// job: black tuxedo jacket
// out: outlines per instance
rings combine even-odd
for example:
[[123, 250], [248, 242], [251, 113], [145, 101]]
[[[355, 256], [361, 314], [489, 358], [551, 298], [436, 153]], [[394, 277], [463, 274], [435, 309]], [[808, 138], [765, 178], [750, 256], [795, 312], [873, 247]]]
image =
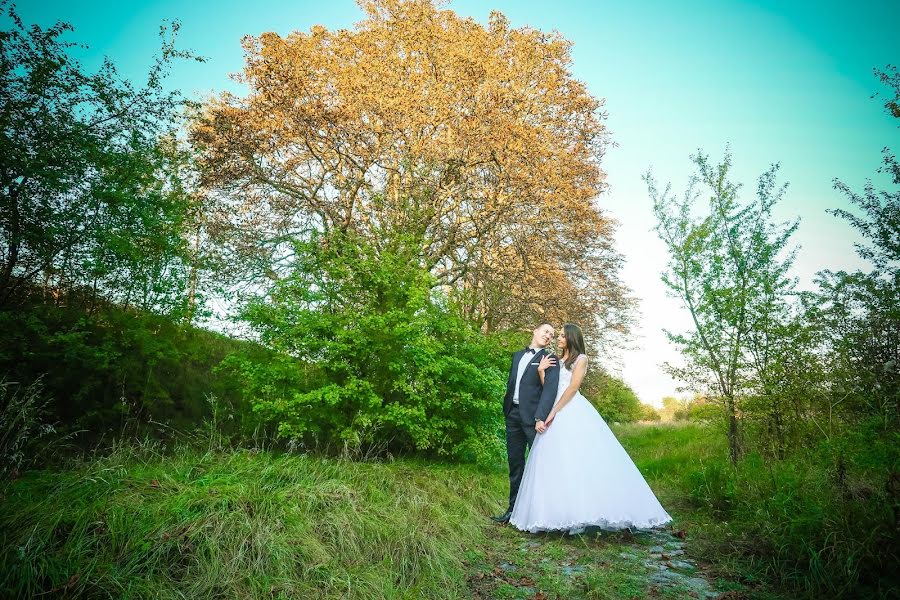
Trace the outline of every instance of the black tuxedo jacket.
[[[558, 385], [559, 373], [559, 362], [545, 371], [545, 384], [541, 384], [537, 368], [539, 361], [548, 351], [541, 349], [530, 358], [529, 363], [521, 378], [519, 392], [519, 413], [524, 426], [533, 427], [536, 421], [544, 421], [555, 403]], [[525, 352], [524, 349], [513, 353], [504, 402], [504, 415], [508, 416], [513, 406], [513, 399], [520, 360]]]

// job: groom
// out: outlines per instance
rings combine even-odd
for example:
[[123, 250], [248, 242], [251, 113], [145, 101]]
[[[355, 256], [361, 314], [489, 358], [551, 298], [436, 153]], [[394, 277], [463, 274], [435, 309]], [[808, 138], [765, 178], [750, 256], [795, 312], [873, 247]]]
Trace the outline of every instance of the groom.
[[492, 517], [494, 521], [505, 524], [509, 521], [524, 471], [526, 451], [534, 441], [537, 430], [544, 431], [544, 420], [551, 410], [556, 397], [559, 372], [557, 363], [545, 370], [545, 384], [541, 384], [537, 369], [542, 357], [547, 354], [546, 348], [555, 335], [552, 325], [544, 323], [534, 330], [531, 342], [528, 347], [513, 354], [504, 401], [504, 409], [510, 485], [509, 506], [504, 514]]

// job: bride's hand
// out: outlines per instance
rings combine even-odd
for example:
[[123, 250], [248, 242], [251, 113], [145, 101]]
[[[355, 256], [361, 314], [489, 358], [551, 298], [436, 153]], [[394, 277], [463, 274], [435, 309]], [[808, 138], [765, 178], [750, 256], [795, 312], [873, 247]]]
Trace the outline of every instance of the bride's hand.
[[556, 362], [556, 357], [551, 355], [544, 355], [541, 359], [537, 370], [540, 372], [545, 372], [549, 367], [555, 366]]

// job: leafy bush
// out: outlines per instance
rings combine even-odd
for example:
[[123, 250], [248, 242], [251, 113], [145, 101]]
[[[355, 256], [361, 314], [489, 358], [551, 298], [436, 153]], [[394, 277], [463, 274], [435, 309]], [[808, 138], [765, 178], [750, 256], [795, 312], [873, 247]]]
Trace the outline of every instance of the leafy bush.
[[86, 443], [100, 436], [144, 427], [151, 419], [179, 429], [192, 429], [210, 412], [206, 396], [211, 393], [235, 408], [237, 418], [231, 423], [234, 430], [253, 427], [252, 414], [241, 396], [241, 386], [226, 373], [214, 374], [213, 369], [226, 355], [240, 348], [262, 363], [270, 353], [259, 347], [187, 325], [176, 323], [166, 317], [103, 303], [95, 305], [91, 314], [80, 302], [58, 306], [37, 301], [13, 311], [0, 311], [0, 328], [5, 334], [0, 340], [0, 371], [11, 381], [31, 382], [42, 376], [42, 384], [48, 399], [48, 417], [64, 432], [83, 430], [82, 440]]
[[[413, 451], [491, 463], [502, 455], [499, 401], [503, 394], [506, 353], [462, 320], [443, 295], [432, 288], [432, 277], [418, 262], [415, 243], [400, 237], [379, 248], [349, 234], [318, 235], [295, 245], [296, 262], [288, 276], [274, 284], [267, 297], [248, 302], [241, 315], [269, 348], [284, 355], [264, 364], [254, 364], [239, 354], [227, 359], [223, 367], [240, 373], [255, 410], [278, 423], [279, 434], [305, 444], [361, 450], [375, 447], [392, 452]], [[320, 375], [312, 382], [301, 374], [311, 369]]]
[[641, 413], [640, 414], [639, 420], [644, 421], [661, 421], [661, 416], [656, 408], [650, 405], [646, 404], [641, 404], [640, 409]]
[[633, 422], [642, 418], [643, 410], [640, 401], [634, 391], [623, 381], [599, 369], [589, 370], [582, 387], [584, 395], [589, 399], [607, 422]]
[[187, 101], [180, 91], [170, 89], [165, 80], [175, 59], [197, 58], [175, 47], [178, 23], [160, 29], [161, 47], [152, 64], [144, 86], [137, 87], [122, 77], [111, 60], [105, 60], [93, 74], [84, 68], [72, 48], [81, 44], [66, 39], [74, 27], [61, 21], [48, 28], [23, 23], [13, 4], [1, 2], [0, 65], [3, 151], [0, 156], [3, 183], [0, 194], [0, 307], [18, 306], [33, 286], [43, 285], [49, 294], [64, 295], [72, 288], [82, 287], [123, 304], [172, 315], [193, 314], [197, 309], [196, 277], [199, 267], [197, 253], [188, 248], [187, 237], [197, 235], [198, 196], [185, 187], [188, 157], [179, 147], [175, 136]]
[[696, 422], [715, 422], [720, 421], [726, 417], [722, 403], [717, 399], [710, 399], [701, 395], [696, 395], [692, 398], [683, 402], [675, 408], [673, 415], [674, 420], [679, 421], [686, 420]]

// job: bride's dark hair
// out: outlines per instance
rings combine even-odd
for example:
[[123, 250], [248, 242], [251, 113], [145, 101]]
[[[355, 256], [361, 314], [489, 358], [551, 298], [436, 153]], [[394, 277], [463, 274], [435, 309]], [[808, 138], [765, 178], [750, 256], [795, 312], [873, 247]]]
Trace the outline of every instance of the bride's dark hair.
[[566, 323], [563, 327], [566, 342], [565, 357], [566, 355], [565, 367], [571, 371], [573, 365], [578, 356], [585, 353], [585, 344], [581, 328], [577, 325], [572, 323]]

